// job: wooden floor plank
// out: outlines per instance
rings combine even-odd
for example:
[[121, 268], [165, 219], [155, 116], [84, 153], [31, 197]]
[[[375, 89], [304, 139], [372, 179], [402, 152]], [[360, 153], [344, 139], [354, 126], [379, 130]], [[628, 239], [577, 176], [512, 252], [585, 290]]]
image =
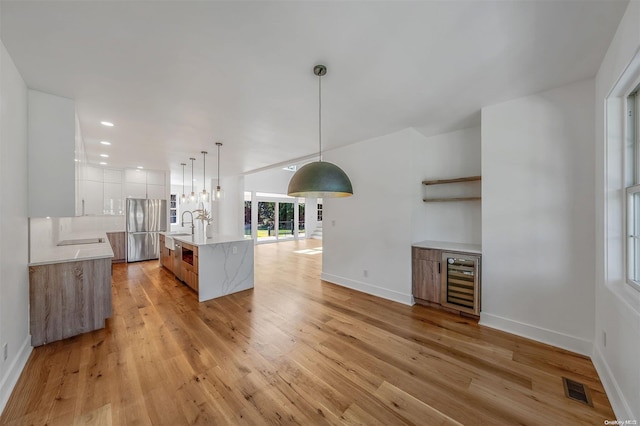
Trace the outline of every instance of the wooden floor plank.
[[[259, 245], [255, 249], [255, 289], [198, 304], [197, 295], [154, 261], [118, 264], [113, 267], [113, 314], [103, 329], [34, 349], [0, 419], [0, 425], [46, 424], [51, 425], [94, 424], [114, 425], [189, 424], [384, 424], [601, 424], [614, 416], [595, 369], [589, 358], [478, 325], [476, 321], [422, 306], [407, 306], [321, 281], [321, 255], [303, 253], [307, 249], [321, 249], [318, 240]], [[563, 396], [562, 375], [584, 383], [591, 389], [594, 408], [572, 401]]]

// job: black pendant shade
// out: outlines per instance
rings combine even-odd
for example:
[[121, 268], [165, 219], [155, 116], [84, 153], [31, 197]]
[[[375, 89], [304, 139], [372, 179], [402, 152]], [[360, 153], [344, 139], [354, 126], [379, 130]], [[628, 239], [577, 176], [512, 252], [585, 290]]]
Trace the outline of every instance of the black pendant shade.
[[305, 197], [328, 198], [347, 197], [353, 195], [352, 185], [347, 175], [344, 171], [334, 164], [322, 161], [322, 118], [321, 87], [321, 77], [326, 75], [327, 70], [324, 65], [316, 65], [313, 70], [314, 74], [318, 77], [319, 121], [319, 161], [313, 162], [305, 165], [298, 170], [291, 179], [288, 186], [288, 195], [295, 197]]
[[352, 183], [344, 171], [334, 164], [327, 162], [317, 161], [305, 165], [298, 170], [289, 182], [288, 191], [288, 196], [301, 197], [334, 198], [341, 197], [345, 197], [353, 195]]

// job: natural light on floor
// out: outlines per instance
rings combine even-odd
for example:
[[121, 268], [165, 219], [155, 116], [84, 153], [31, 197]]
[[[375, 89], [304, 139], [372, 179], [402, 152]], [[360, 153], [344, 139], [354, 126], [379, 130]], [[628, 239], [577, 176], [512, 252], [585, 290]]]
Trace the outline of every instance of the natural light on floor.
[[298, 250], [293, 252], [295, 253], [312, 255], [317, 254], [321, 254], [322, 252], [322, 247], [315, 247], [317, 248]]

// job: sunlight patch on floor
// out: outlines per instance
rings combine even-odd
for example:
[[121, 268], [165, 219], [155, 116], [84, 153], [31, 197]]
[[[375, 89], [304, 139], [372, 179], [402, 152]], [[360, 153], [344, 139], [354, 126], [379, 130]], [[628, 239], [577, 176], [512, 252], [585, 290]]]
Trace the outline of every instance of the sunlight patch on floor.
[[294, 252], [294, 253], [301, 254], [309, 254], [307, 255], [321, 254], [322, 252], [322, 247], [315, 247], [317, 248], [299, 250], [295, 251]]

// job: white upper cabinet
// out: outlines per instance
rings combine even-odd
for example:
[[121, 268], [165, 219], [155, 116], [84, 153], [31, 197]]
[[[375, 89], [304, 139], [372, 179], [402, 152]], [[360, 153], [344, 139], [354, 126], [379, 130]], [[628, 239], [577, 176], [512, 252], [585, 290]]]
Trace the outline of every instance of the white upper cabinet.
[[104, 182], [107, 183], [116, 183], [121, 184], [122, 182], [122, 177], [123, 173], [122, 170], [112, 169], [106, 169], [105, 167], [104, 172]]
[[154, 171], [150, 170], [148, 171], [147, 172], [147, 178], [146, 183], [152, 185], [165, 185], [165, 173], [161, 171]]
[[166, 199], [165, 189], [165, 185], [159, 185], [147, 184], [147, 198], [150, 199]]
[[147, 172], [143, 170], [135, 169], [125, 169], [125, 183], [137, 183], [146, 185], [147, 181]]
[[75, 104], [73, 100], [33, 90], [28, 90], [28, 183], [29, 217], [67, 217], [74, 216], [76, 212], [76, 177], [75, 154], [76, 149], [75, 120]]

